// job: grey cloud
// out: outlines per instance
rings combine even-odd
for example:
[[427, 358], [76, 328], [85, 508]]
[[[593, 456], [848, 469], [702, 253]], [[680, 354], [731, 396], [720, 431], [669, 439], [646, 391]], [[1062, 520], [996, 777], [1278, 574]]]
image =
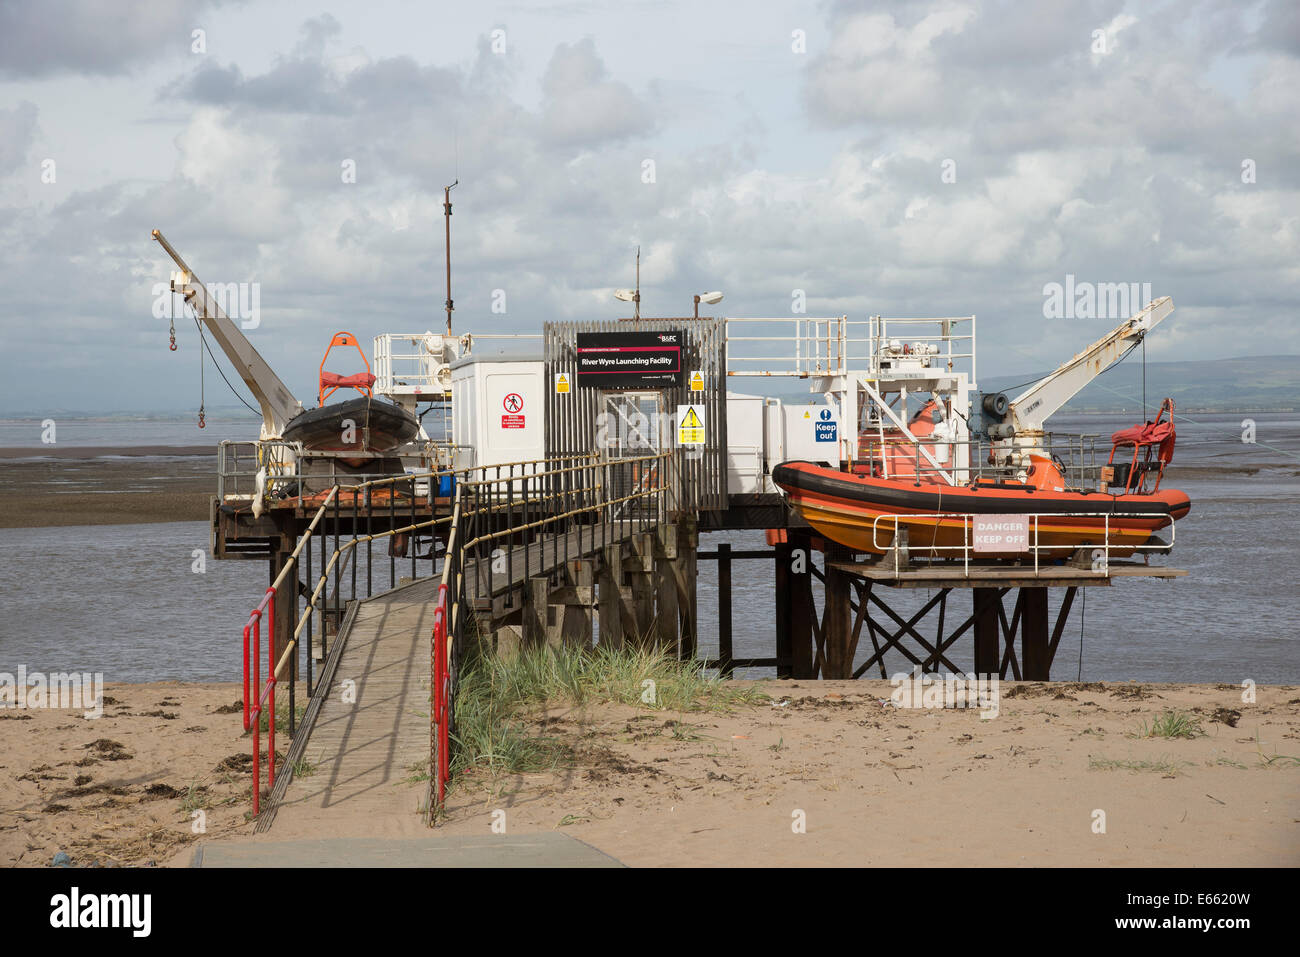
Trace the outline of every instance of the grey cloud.
[[38, 109], [32, 102], [23, 101], [10, 110], [0, 109], [0, 174], [6, 174], [16, 169], [23, 163], [33, 143], [37, 127]]
[[1251, 46], [1284, 52], [1294, 57], [1300, 57], [1300, 6], [1292, 0], [1271, 0], [1264, 6], [1262, 22]]
[[[775, 136], [801, 135], [797, 122], [768, 133], [749, 120], [685, 151], [664, 138], [640, 137], [654, 117], [652, 93], [636, 92], [590, 41], [557, 47], [542, 77], [541, 108], [509, 84], [516, 62], [491, 53], [481, 35], [477, 61], [452, 67], [397, 56], [332, 70], [322, 46], [337, 39], [324, 24], [319, 47], [301, 45], [255, 76], [233, 65], [189, 75], [163, 93], [220, 108], [188, 111], [177, 141], [177, 175], [166, 182], [75, 194], [50, 210], [30, 207], [0, 221], [0, 238], [15, 254], [0, 264], [0, 313], [31, 316], [14, 334], [26, 354], [47, 354], [72, 323], [85, 350], [165, 346], [165, 327], [147, 315], [147, 288], [168, 273], [147, 229], [160, 226], [207, 281], [261, 281], [264, 316], [257, 347], [305, 395], [320, 347], [339, 322], [361, 337], [441, 326], [441, 186], [460, 173], [452, 235], [457, 328], [466, 332], [535, 332], [547, 318], [615, 316], [608, 289], [629, 284], [635, 244], [647, 252], [642, 279], [645, 313], [683, 314], [694, 291], [722, 288], [731, 315], [786, 315], [794, 287], [806, 290], [812, 314], [980, 315], [981, 365], [991, 372], [1020, 372], [1069, 354], [1104, 330], [1096, 325], [1044, 323], [1041, 286], [1073, 272], [1080, 280], [1151, 282], [1156, 295], [1173, 294], [1195, 352], [1267, 334], [1276, 352], [1300, 351], [1300, 331], [1290, 319], [1300, 298], [1295, 185], [1287, 182], [1292, 108], [1277, 96], [1272, 133], [1246, 103], [1204, 95], [1203, 36], [1194, 30], [1155, 58], [1150, 39], [1168, 24], [1134, 24], [1105, 70], [1052, 55], [1036, 59], [1025, 34], [1006, 38], [1008, 57], [985, 70], [958, 56], [961, 37], [982, 28], [979, 20], [943, 37], [949, 48], [934, 60], [934, 84], [956, 100], [939, 104], [943, 123], [860, 113], [853, 95], [838, 103], [837, 143], [794, 160], [765, 153]], [[90, 260], [86, 281], [106, 292], [92, 319], [67, 316], [66, 304], [47, 293]], [[190, 396], [192, 364], [151, 385], [153, 395]], [[1259, 185], [1240, 183], [1238, 154], [1259, 161]], [[640, 183], [642, 156], [658, 157], [658, 183]], [[899, 23], [914, 25], [930, 7], [894, 7]], [[340, 183], [339, 160], [358, 161], [357, 184]], [[957, 158], [957, 183], [941, 183], [939, 161]], [[508, 292], [508, 314], [489, 311], [493, 288]], [[1085, 5], [1067, 10], [1072, 24], [1087, 23], [1096, 8]], [[828, 68], [813, 51], [808, 83]]]
[[190, 52], [191, 30], [205, 26], [204, 18], [224, 0], [45, 0], [40, 2], [8, 1], [0, 5], [0, 77], [39, 77], [62, 73], [97, 75], [119, 74], [145, 59]]
[[544, 135], [553, 142], [571, 146], [585, 146], [618, 141], [629, 136], [651, 132], [652, 116], [648, 107], [627, 85], [611, 78], [591, 39], [587, 38], [572, 45], [562, 45], [555, 51], [541, 83], [547, 101], [543, 118]]

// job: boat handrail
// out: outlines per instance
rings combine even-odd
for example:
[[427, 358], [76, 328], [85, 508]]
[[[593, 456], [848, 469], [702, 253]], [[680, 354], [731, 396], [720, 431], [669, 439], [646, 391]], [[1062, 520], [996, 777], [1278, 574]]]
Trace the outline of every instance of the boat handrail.
[[[1136, 545], [1111, 543], [1110, 539], [1112, 512], [1096, 511], [1075, 511], [1071, 512], [1018, 512], [1031, 522], [1032, 540], [1025, 551], [1032, 554], [1034, 559], [1033, 573], [1036, 578], [1040, 573], [1040, 555], [1043, 550], [1057, 551], [1063, 548], [1088, 549], [1091, 560], [1090, 570], [1104, 577], [1109, 576], [1111, 551], [1122, 548], [1127, 551], [1163, 551], [1173, 546], [1176, 534], [1176, 523], [1171, 521], [1167, 526], [1170, 536], [1168, 542]], [[897, 539], [900, 519], [936, 519], [935, 528], [941, 519], [963, 519], [963, 541], [961, 545], [917, 545], [915, 549], [928, 552], [961, 552], [964, 573], [968, 575], [974, 548], [972, 537], [974, 519], [988, 514], [954, 511], [922, 513], [881, 513], [872, 521], [872, 542], [874, 550], [886, 552]], [[1056, 519], [1103, 518], [1103, 543], [1079, 541], [1073, 544], [1042, 545], [1039, 540], [1039, 521], [1043, 518]], [[1126, 513], [1122, 517], [1126, 519], [1170, 519], [1168, 512]], [[888, 544], [882, 543], [879, 537], [881, 521], [893, 523], [893, 536]], [[1007, 518], [1011, 516], [1000, 515], [994, 517]]]

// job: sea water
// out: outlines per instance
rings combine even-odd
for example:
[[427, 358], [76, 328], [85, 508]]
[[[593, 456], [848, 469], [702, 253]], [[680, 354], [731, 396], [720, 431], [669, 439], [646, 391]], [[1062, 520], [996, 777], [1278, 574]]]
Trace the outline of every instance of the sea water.
[[[1300, 683], [1300, 413], [1261, 413], [1252, 415], [1200, 414], [1178, 422], [1178, 445], [1168, 483], [1187, 491], [1192, 501], [1191, 514], [1177, 525], [1174, 553], [1152, 561], [1188, 570], [1188, 576], [1174, 581], [1122, 580], [1109, 587], [1081, 588], [1053, 662], [1052, 677], [1063, 679], [1216, 682]], [[106, 681], [240, 681], [243, 625], [268, 583], [267, 563], [212, 560], [206, 522], [172, 523], [0, 530], [0, 671], [103, 671]], [[771, 560], [737, 561], [733, 565], [733, 653], [738, 657], [772, 657], [775, 652], [773, 577]], [[87, 445], [201, 444], [211, 438], [178, 421], [152, 419], [112, 424], [112, 441], [104, 441], [103, 423], [87, 423], [67, 440]], [[711, 656], [717, 652], [716, 563], [699, 562], [700, 653]], [[1134, 423], [1126, 417], [1057, 416], [1050, 425], [1062, 431], [1100, 433], [1104, 447], [1111, 432]], [[703, 550], [727, 540], [736, 548], [763, 548], [763, 532], [703, 534]], [[892, 606], [906, 618], [931, 596], [926, 591], [885, 591]], [[948, 601], [947, 628], [969, 615], [969, 592], [954, 591]], [[950, 654], [959, 669], [970, 668], [971, 642], [963, 637]], [[0, 444], [36, 445], [29, 437], [0, 428]], [[221, 437], [249, 438], [248, 423], [234, 419]], [[893, 652], [885, 658], [889, 674], [911, 668], [905, 658]], [[1254, 443], [1242, 441], [1246, 417], [1254, 421]], [[859, 663], [871, 653], [865, 633], [857, 650]], [[1063, 591], [1052, 589], [1049, 613], [1054, 615]], [[933, 636], [934, 615], [918, 628]], [[376, 581], [388, 574], [386, 559], [377, 566]], [[773, 672], [758, 670], [741, 674], [757, 678]], [[199, 572], [196, 555], [206, 555]]]

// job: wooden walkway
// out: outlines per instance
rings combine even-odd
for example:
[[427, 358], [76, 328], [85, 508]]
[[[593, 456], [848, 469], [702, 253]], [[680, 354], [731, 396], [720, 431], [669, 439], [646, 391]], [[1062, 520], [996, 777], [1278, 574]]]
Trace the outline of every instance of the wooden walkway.
[[[402, 834], [417, 824], [426, 798], [430, 743], [429, 673], [432, 629], [439, 576], [420, 580], [356, 603], [345, 617], [343, 631], [330, 650], [338, 658], [331, 678], [324, 668], [320, 675], [328, 684], [305, 743], [293, 742], [301, 772], [280, 783], [259, 820], [258, 832], [336, 833], [336, 826], [352, 832], [369, 820], [376, 834]], [[467, 590], [487, 603], [536, 577], [549, 575], [562, 568], [566, 561], [592, 556], [606, 546], [624, 542], [639, 530], [634, 522], [621, 522], [598, 528], [587, 526], [511, 548], [509, 563], [496, 562], [494, 571], [485, 558], [479, 582], [477, 562], [466, 562]]]
[[[332, 682], [306, 744], [305, 759], [312, 773], [294, 776], [276, 810], [275, 833], [283, 833], [291, 822], [326, 822], [337, 817], [354, 821], [376, 815], [374, 822], [382, 827], [379, 819], [407, 809], [414, 818], [426, 796], [426, 785], [420, 780], [428, 767], [430, 741], [429, 666], [436, 579], [424, 579], [360, 602], [342, 637], [343, 645]], [[348, 682], [355, 682], [355, 701], [345, 700]]]

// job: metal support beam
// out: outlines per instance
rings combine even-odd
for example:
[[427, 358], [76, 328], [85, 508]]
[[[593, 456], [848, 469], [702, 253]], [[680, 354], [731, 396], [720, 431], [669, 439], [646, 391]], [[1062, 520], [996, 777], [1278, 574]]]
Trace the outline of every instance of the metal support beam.
[[718, 565], [717, 582], [718, 596], [719, 670], [722, 678], [730, 678], [733, 673], [732, 620], [731, 544], [727, 543], [719, 543], [717, 551], [717, 559]]
[[1050, 681], [1050, 665], [1047, 599], [1047, 588], [1033, 588], [1020, 588], [1023, 610], [1021, 625], [1022, 664], [1025, 680]]

